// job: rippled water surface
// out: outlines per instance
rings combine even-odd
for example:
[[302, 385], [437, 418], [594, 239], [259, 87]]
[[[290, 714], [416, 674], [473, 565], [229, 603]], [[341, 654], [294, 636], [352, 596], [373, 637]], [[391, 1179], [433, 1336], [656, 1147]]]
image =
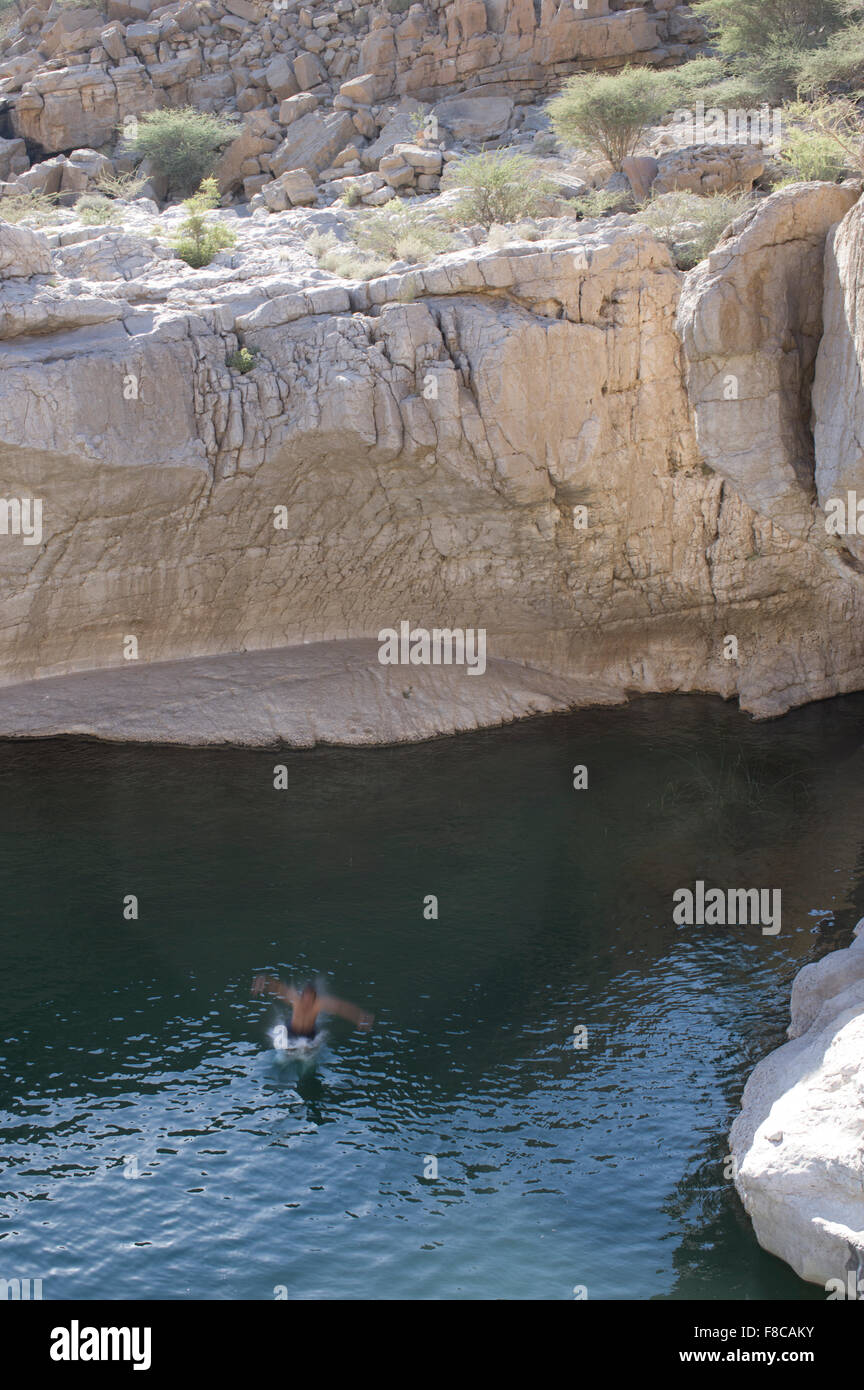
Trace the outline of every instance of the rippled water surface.
[[[761, 726], [713, 698], [655, 699], [406, 748], [288, 752], [158, 749], [65, 742], [0, 745], [0, 1008], [0, 1277], [42, 1277], [45, 1298], [571, 1298], [579, 1285], [593, 1298], [807, 1298], [823, 1296], [759, 1249], [723, 1170], [727, 1131], [751, 1066], [784, 1037], [791, 977], [807, 959], [846, 942], [862, 907], [862, 698], [830, 701]], [[333, 990], [377, 1013], [371, 1035], [336, 1020], [316, 1067], [279, 1069], [267, 1044], [268, 1007], [248, 995], [253, 971], [280, 967], [286, 976], [325, 973]], [[717, 886], [781, 888], [782, 933], [672, 925], [672, 892], [701, 878]], [[588, 765], [589, 790], [573, 790], [573, 765]], [[273, 789], [274, 764], [287, 766], [287, 790]], [[124, 920], [124, 898], [138, 897], [139, 919]], [[438, 920], [424, 918], [424, 898], [438, 896]], [[587, 1050], [572, 1046], [579, 1026], [587, 1027]]]

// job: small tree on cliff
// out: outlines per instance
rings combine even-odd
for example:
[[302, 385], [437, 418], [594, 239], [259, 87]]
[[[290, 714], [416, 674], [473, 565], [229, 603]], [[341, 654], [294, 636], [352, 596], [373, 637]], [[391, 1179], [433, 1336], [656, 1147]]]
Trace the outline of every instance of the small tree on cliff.
[[555, 134], [565, 143], [573, 144], [581, 142], [601, 152], [616, 171], [621, 169], [622, 161], [634, 152], [646, 129], [660, 120], [670, 107], [670, 85], [667, 79], [649, 69], [628, 67], [617, 75], [578, 74], [568, 80], [559, 95], [552, 99], [548, 107]]
[[149, 160], [157, 173], [167, 177], [172, 193], [191, 193], [212, 170], [219, 150], [237, 134], [237, 124], [224, 118], [189, 107], [173, 109], [163, 109], [140, 116], [133, 144], [134, 153]]

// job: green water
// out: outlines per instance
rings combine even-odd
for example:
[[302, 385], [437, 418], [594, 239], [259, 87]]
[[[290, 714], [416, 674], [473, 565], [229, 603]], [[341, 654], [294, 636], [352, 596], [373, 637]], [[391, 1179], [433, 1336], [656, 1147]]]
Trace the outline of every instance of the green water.
[[[845, 943], [862, 909], [862, 697], [832, 701], [761, 726], [713, 698], [657, 699], [404, 748], [290, 752], [154, 749], [64, 741], [0, 745], [1, 1042], [0, 1277], [42, 1278], [45, 1298], [349, 1298], [568, 1299], [583, 1285], [591, 1298], [824, 1298], [759, 1249], [723, 1169], [727, 1133], [749, 1069], [784, 1037], [791, 977], [807, 959]], [[281, 967], [285, 975], [325, 973], [333, 990], [377, 1013], [371, 1035], [336, 1021], [316, 1069], [279, 1071], [266, 1044], [267, 1007], [248, 997], [253, 971]], [[671, 894], [699, 878], [719, 887], [780, 887], [784, 926], [776, 938], [752, 928], [674, 927]], [[588, 790], [572, 789], [573, 765], [589, 766]], [[288, 766], [288, 789], [273, 789], [274, 764]], [[138, 921], [123, 920], [128, 894], [139, 898]], [[438, 896], [438, 920], [424, 919], [424, 898]], [[577, 1026], [587, 1026], [587, 1050], [572, 1047]]]

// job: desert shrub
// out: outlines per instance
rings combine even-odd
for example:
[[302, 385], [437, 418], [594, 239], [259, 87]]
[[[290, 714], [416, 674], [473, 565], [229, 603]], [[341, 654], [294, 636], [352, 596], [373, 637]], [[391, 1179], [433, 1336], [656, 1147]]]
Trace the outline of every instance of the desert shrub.
[[788, 120], [801, 122], [809, 133], [819, 137], [835, 148], [843, 167], [864, 174], [864, 117], [852, 97], [830, 97], [824, 94], [817, 94], [812, 100], [793, 103], [785, 110]]
[[235, 370], [242, 374], [246, 374], [252, 370], [257, 363], [257, 359], [260, 354], [260, 349], [250, 349], [244, 346], [226, 356], [226, 364], [230, 369]]
[[360, 189], [355, 182], [348, 185], [343, 194], [341, 200], [345, 206], [350, 207], [357, 205], [360, 201], [361, 197]]
[[634, 153], [646, 129], [660, 120], [669, 109], [671, 90], [667, 77], [645, 68], [627, 67], [618, 75], [578, 74], [568, 79], [559, 95], [552, 99], [548, 107], [555, 134], [568, 144], [583, 143], [601, 153], [616, 170], [620, 170], [623, 160]]
[[0, 219], [9, 223], [21, 223], [36, 227], [45, 225], [58, 220], [57, 195], [31, 192], [7, 196], [0, 200]]
[[847, 28], [831, 36], [825, 46], [802, 55], [798, 76], [798, 90], [803, 93], [812, 93], [839, 84], [859, 83], [864, 73], [864, 25], [859, 24]]
[[821, 180], [834, 183], [843, 172], [845, 163], [843, 151], [828, 135], [817, 130], [807, 130], [799, 128], [787, 129], [781, 152], [782, 159], [793, 166], [798, 178], [805, 181]]
[[218, 205], [218, 186], [215, 178], [211, 177], [203, 180], [197, 193], [183, 202], [188, 217], [180, 224], [177, 236], [172, 243], [180, 258], [194, 268], [201, 268], [209, 264], [218, 251], [232, 247], [236, 241], [236, 234], [221, 223], [208, 221], [205, 214]]
[[494, 224], [505, 224], [533, 214], [542, 200], [553, 192], [553, 184], [545, 178], [536, 162], [526, 155], [501, 149], [465, 157], [458, 161], [451, 161], [445, 171], [443, 183], [446, 188], [458, 188], [460, 196], [452, 212], [455, 223], [464, 225], [478, 223], [487, 228]]
[[381, 258], [362, 253], [337, 241], [332, 233], [314, 233], [306, 238], [306, 246], [315, 257], [321, 268], [348, 279], [371, 279], [384, 274], [388, 267], [389, 262]]
[[489, 245], [495, 247], [502, 247], [518, 240], [537, 241], [543, 239], [544, 231], [533, 223], [528, 221], [509, 227], [494, 225], [489, 229], [487, 240]]
[[571, 200], [570, 205], [576, 215], [583, 219], [600, 217], [623, 210], [628, 206], [632, 206], [632, 194], [622, 190], [618, 191], [599, 189], [591, 189]]
[[137, 155], [149, 160], [157, 173], [167, 177], [172, 192], [191, 193], [212, 170], [219, 150], [237, 134], [236, 124], [216, 115], [184, 107], [173, 109], [163, 109], [142, 115], [138, 121], [137, 133], [131, 144]]
[[116, 222], [119, 216], [118, 211], [110, 199], [98, 193], [87, 193], [78, 198], [75, 204], [75, 213], [79, 220], [86, 225], [102, 225]]
[[758, 54], [770, 48], [781, 34], [789, 44], [801, 49], [821, 46], [830, 34], [841, 29], [848, 23], [851, 7], [847, 0], [697, 0], [696, 10], [714, 32], [719, 50], [724, 55], [731, 56], [743, 53]]
[[98, 191], [108, 198], [122, 201], [134, 198], [146, 182], [146, 178], [137, 171], [119, 174], [114, 172], [102, 174], [95, 183]]
[[423, 220], [423, 213], [418, 209], [409, 207], [399, 200], [392, 200], [390, 204], [362, 215], [350, 229], [350, 233], [357, 247], [363, 252], [392, 260], [425, 261], [452, 245], [451, 235], [436, 223]]
[[713, 250], [726, 228], [753, 203], [745, 194], [718, 194], [708, 197], [688, 192], [673, 192], [658, 196], [635, 215], [635, 220], [651, 228], [659, 238], [668, 245], [679, 268], [689, 269], [703, 259]]
[[706, 89], [710, 89], [727, 76], [727, 69], [722, 60], [716, 57], [705, 57], [691, 60], [668, 72], [667, 77], [677, 100], [690, 103], [702, 98]]

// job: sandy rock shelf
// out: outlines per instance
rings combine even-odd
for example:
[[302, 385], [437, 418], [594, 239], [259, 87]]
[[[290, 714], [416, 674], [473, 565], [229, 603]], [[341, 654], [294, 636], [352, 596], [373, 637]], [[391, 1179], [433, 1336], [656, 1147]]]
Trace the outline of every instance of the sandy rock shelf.
[[534, 714], [556, 712], [582, 705], [622, 703], [623, 697], [608, 686], [579, 684], [503, 660], [490, 660], [483, 675], [470, 675], [465, 667], [381, 666], [376, 641], [350, 640], [181, 661], [124, 666], [46, 679], [0, 690], [0, 738], [38, 738], [73, 735], [109, 740], [190, 745], [287, 746], [306, 747], [319, 743], [356, 745], [400, 743], [505, 723]]

